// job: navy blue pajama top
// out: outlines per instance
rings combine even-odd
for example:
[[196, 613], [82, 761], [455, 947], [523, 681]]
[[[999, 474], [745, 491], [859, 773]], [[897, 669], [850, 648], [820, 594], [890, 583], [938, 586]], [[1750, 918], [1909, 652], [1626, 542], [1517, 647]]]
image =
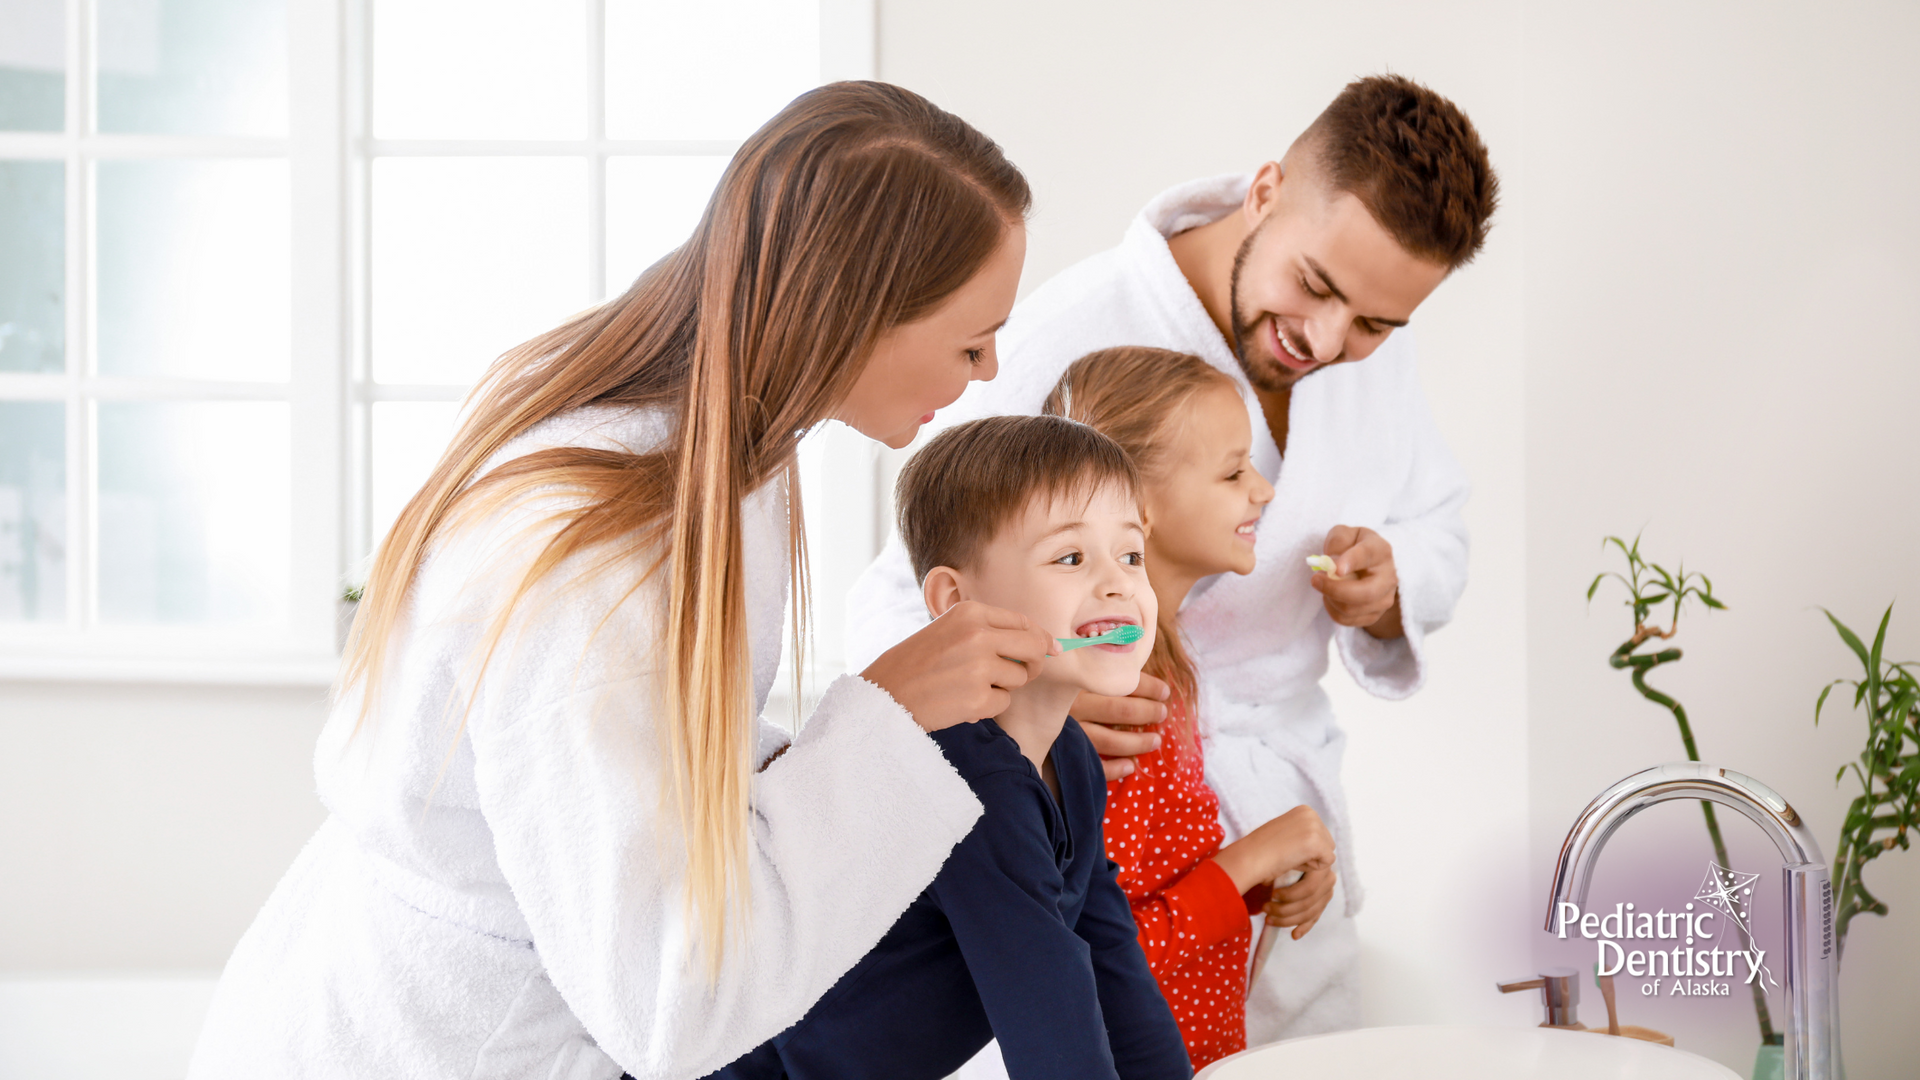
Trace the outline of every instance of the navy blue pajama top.
[[1136, 928], [1102, 841], [1107, 786], [1099, 758], [1077, 723], [1068, 721], [1050, 752], [1062, 795], [1059, 802], [1011, 737], [990, 719], [946, 728], [931, 735], [984, 806], [984, 813], [938, 874], [871, 952], [829, 990], [798, 1023], [713, 1075], [714, 1080], [856, 1080], [940, 1080], [997, 1037], [1011, 1079], [1187, 1080], [1192, 1072], [1178, 1028], [1137, 943]]

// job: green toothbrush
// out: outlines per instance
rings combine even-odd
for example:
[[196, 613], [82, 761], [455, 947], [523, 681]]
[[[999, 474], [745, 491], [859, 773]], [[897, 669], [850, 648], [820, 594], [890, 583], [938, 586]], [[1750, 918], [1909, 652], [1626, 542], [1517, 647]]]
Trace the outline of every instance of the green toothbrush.
[[1144, 632], [1140, 626], [1128, 624], [1119, 626], [1101, 635], [1085, 638], [1059, 639], [1063, 652], [1087, 646], [1099, 644], [1132, 644], [1144, 638]]

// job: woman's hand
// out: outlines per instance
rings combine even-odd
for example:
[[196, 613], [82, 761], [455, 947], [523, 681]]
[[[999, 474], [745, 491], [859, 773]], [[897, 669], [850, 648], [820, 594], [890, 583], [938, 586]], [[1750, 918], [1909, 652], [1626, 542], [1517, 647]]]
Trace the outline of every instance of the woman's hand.
[[[1269, 821], [1215, 854], [1214, 860], [1231, 878], [1237, 891], [1244, 894], [1256, 885], [1274, 880], [1287, 871], [1296, 869], [1303, 872], [1302, 884], [1315, 872], [1330, 869], [1335, 855], [1332, 837], [1315, 811], [1304, 803]], [[1328, 896], [1331, 891], [1330, 876], [1324, 883]], [[1291, 893], [1301, 883], [1287, 887]]]
[[1011, 692], [1034, 678], [1045, 658], [1061, 654], [1056, 639], [1021, 614], [972, 601], [961, 601], [927, 626], [883, 654], [860, 675], [885, 690], [928, 732], [997, 715], [1008, 707]]

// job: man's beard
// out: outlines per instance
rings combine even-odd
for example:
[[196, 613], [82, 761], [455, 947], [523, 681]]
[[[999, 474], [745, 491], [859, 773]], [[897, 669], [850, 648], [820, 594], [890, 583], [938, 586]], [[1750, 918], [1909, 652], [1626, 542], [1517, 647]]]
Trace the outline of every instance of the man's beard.
[[1242, 270], [1254, 243], [1264, 227], [1264, 222], [1245, 238], [1236, 253], [1230, 277], [1229, 301], [1230, 305], [1229, 320], [1233, 338], [1232, 345], [1237, 362], [1251, 385], [1258, 391], [1273, 393], [1287, 392], [1305, 373], [1295, 373], [1288, 370], [1275, 359], [1269, 365], [1256, 365], [1249, 359], [1248, 344], [1256, 324], [1243, 321], [1240, 299], [1240, 286]]

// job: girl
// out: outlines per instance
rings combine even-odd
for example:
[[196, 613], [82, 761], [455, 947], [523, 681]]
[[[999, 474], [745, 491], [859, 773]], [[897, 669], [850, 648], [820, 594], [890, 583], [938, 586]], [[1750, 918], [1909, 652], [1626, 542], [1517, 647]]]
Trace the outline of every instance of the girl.
[[[1172, 691], [1160, 749], [1138, 757], [1134, 773], [1111, 783], [1103, 836], [1133, 910], [1141, 946], [1174, 1014], [1195, 1069], [1245, 1048], [1245, 995], [1251, 915], [1260, 911], [1272, 880], [1287, 870], [1330, 867], [1333, 840], [1311, 807], [1299, 806], [1223, 849], [1217, 799], [1205, 783], [1195, 715], [1197, 679], [1177, 629], [1177, 613], [1198, 580], [1224, 571], [1246, 575], [1255, 565], [1253, 533], [1275, 490], [1249, 463], [1252, 433], [1245, 404], [1233, 379], [1198, 357], [1157, 348], [1129, 347], [1092, 352], [1070, 366], [1045, 402], [1044, 411], [1082, 421], [1110, 436], [1132, 455], [1142, 475], [1148, 528], [1147, 571], [1159, 605], [1158, 632], [1145, 670], [1167, 682]], [[1294, 938], [1305, 934], [1318, 914], [1280, 913], [1297, 921]]]
[[776, 671], [788, 582], [807, 580], [791, 472], [800, 436], [830, 417], [899, 447], [972, 380], [995, 375], [994, 334], [1010, 310], [1024, 253], [1028, 185], [989, 138], [910, 92], [879, 83], [841, 83], [804, 94], [745, 142], [730, 164], [693, 236], [616, 299], [506, 354], [488, 374], [450, 448], [379, 549], [315, 767], [328, 818], [267, 902], [226, 967], [190, 1071], [194, 1077], [694, 1077], [710, 1072], [787, 1027], [866, 952], [932, 878], [980, 809], [926, 732], [996, 712], [1056, 646], [1022, 617], [973, 603], [831, 687], [797, 739], [755, 721]]

